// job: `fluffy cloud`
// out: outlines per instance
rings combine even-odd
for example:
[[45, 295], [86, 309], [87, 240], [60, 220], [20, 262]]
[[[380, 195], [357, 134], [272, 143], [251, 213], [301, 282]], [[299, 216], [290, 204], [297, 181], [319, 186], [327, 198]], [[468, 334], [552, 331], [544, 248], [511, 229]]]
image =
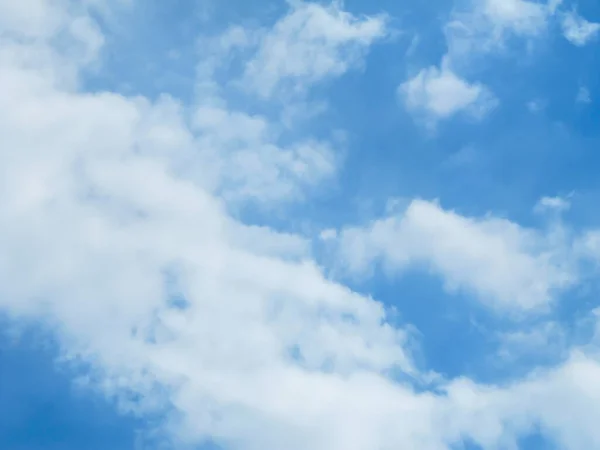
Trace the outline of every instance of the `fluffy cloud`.
[[461, 216], [452, 211], [445, 211], [438, 204], [422, 201], [413, 201], [403, 213], [375, 221], [366, 227], [345, 229], [340, 233], [339, 244], [340, 252], [347, 267], [353, 274], [368, 271], [376, 261], [380, 261], [388, 271], [396, 272], [415, 265], [441, 276], [448, 290], [462, 290], [473, 293], [480, 301], [494, 308], [513, 310], [526, 310], [546, 306], [553, 298], [555, 292], [570, 286], [576, 279], [575, 268], [570, 264], [565, 242], [553, 233], [548, 235], [524, 228], [505, 219], [486, 217], [480, 219]]
[[[324, 80], [336, 78], [360, 64], [372, 44], [387, 33], [385, 17], [378, 16], [358, 18], [343, 10], [338, 2], [325, 7], [315, 3], [298, 2], [290, 6], [290, 11], [269, 29], [244, 28], [234, 25], [218, 36], [203, 38], [203, 55], [198, 65], [197, 98], [193, 119], [194, 130], [200, 133], [198, 140], [206, 152], [202, 164], [211, 165], [214, 182], [228, 201], [251, 201], [262, 204], [275, 200], [301, 198], [303, 189], [316, 187], [319, 183], [333, 176], [340, 162], [341, 149], [332, 148], [332, 143], [309, 138], [284, 145], [281, 138], [285, 130], [293, 127], [296, 118], [320, 113], [320, 106], [305, 103], [304, 96], [310, 87]], [[274, 100], [275, 113], [269, 116], [249, 112], [229, 105], [228, 94], [232, 86], [237, 88], [236, 95], [246, 94], [249, 102], [254, 102], [257, 96], [263, 100]], [[239, 70], [231, 70], [232, 65], [239, 66]], [[285, 98], [283, 105], [276, 100]]]
[[301, 199], [304, 189], [315, 187], [322, 181], [332, 177], [336, 174], [338, 159], [335, 150], [329, 142], [307, 139], [284, 147], [280, 144], [278, 127], [265, 116], [248, 114], [244, 111], [230, 110], [223, 106], [204, 104], [199, 104], [194, 112], [193, 121], [194, 128], [199, 134], [196, 144], [205, 150], [204, 158], [200, 164], [213, 166], [212, 178], [216, 188], [230, 202], [251, 200], [256, 203], [271, 203], [277, 200]]
[[360, 63], [366, 51], [374, 41], [387, 35], [385, 16], [358, 18], [341, 9], [341, 4], [336, 2], [326, 7], [310, 2], [298, 2], [289, 14], [277, 22], [272, 29], [259, 33], [258, 37], [259, 49], [246, 66], [243, 82], [265, 98], [279, 93], [283, 87], [301, 93], [310, 84], [345, 73], [349, 68]]
[[408, 109], [417, 114], [423, 114], [430, 120], [444, 119], [463, 111], [475, 117], [481, 117], [496, 105], [496, 100], [486, 87], [477, 83], [471, 84], [458, 76], [447, 68], [439, 69], [435, 67], [421, 70], [417, 75], [400, 86], [399, 91], [405, 102]]
[[538, 36], [544, 32], [558, 5], [555, 1], [548, 4], [525, 0], [486, 0], [469, 2], [467, 7], [455, 9], [444, 29], [448, 49], [440, 64], [441, 69], [434, 67], [424, 69], [413, 78], [403, 83], [400, 88], [407, 96], [407, 107], [412, 110], [421, 109], [438, 119], [447, 118], [462, 110], [467, 110], [480, 118], [499, 102], [488, 88], [479, 82], [467, 82], [461, 74], [467, 72], [473, 57], [502, 49], [510, 39], [516, 37], [528, 39]]
[[519, 34], [536, 34], [545, 28], [547, 19], [551, 11], [548, 6], [538, 2], [523, 0], [487, 0], [483, 2], [482, 12], [489, 21], [497, 27], [504, 30], [510, 30]]
[[[87, 364], [92, 384], [142, 414], [152, 409], [169, 413], [169, 431], [178, 444], [211, 438], [230, 449], [360, 450], [374, 448], [448, 449], [467, 438], [486, 448], [514, 448], [517, 437], [539, 425], [561, 444], [579, 450], [600, 445], [595, 409], [600, 399], [597, 380], [600, 366], [594, 352], [576, 353], [560, 367], [505, 386], [486, 386], [467, 379], [441, 381], [434, 391], [418, 392], [406, 377], [421, 383], [425, 377], [411, 360], [410, 332], [390, 322], [382, 304], [326, 277], [311, 253], [308, 237], [248, 225], [230, 213], [231, 202], [258, 199], [270, 204], [300, 198], [300, 193], [335, 173], [331, 142], [304, 137], [284, 143], [272, 118], [227, 103], [226, 88], [214, 73], [220, 54], [244, 43], [244, 32], [233, 30], [220, 37], [220, 48], [199, 65], [198, 101], [187, 106], [167, 95], [154, 101], [107, 92], [88, 93], [80, 89], [80, 70], [96, 57], [103, 40], [93, 16], [67, 2], [35, 1], [49, 21], [60, 17], [46, 28], [26, 24], [38, 16], [22, 16], [10, 0], [0, 0], [2, 23], [0, 46], [0, 179], [0, 310], [15, 320], [35, 320], [52, 329], [59, 338], [66, 357]], [[504, 305], [521, 302], [529, 308], [545, 302], [552, 291], [572, 282], [569, 271], [553, 259], [551, 238], [500, 219], [467, 219], [424, 202], [414, 202], [404, 216], [383, 221], [367, 231], [343, 230], [342, 240], [366, 238], [365, 252], [381, 252], [381, 242], [393, 243], [388, 263], [424, 262], [448, 277], [449, 286], [464, 287]], [[343, 37], [366, 44], [376, 34], [373, 19], [355, 22], [339, 8], [308, 4], [292, 9], [290, 18], [302, 10], [298, 37], [337, 61]], [[314, 65], [299, 73], [280, 60], [275, 80], [265, 91], [257, 85], [259, 96], [287, 80], [317, 80], [342, 74], [344, 63]], [[272, 36], [281, 36], [284, 48], [295, 48], [295, 38], [274, 27], [255, 55], [269, 55]], [[411, 234], [402, 252], [395, 246], [397, 230]], [[296, 49], [278, 57], [297, 57]], [[360, 262], [350, 245], [352, 261]], [[57, 48], [54, 37], [64, 37]]]
[[572, 11], [563, 15], [561, 23], [565, 38], [573, 44], [577, 46], [583, 46], [592, 40], [595, 39], [600, 31], [600, 23], [596, 23], [590, 22], [580, 16], [576, 12]]
[[[68, 47], [57, 49], [50, 45], [53, 35], [19, 48], [32, 54], [15, 54], [19, 36], [2, 43], [0, 130], [3, 134], [0, 245], [1, 308], [13, 317], [43, 320], [63, 338], [65, 352], [93, 365], [105, 390], [120, 395], [136, 391], [151, 406], [158, 395], [153, 389], [160, 385], [172, 392], [169, 403], [182, 412], [195, 440], [207, 436], [256, 442], [249, 434], [253, 424], [275, 429], [265, 438], [278, 447], [294, 433], [305, 429], [308, 441], [323, 443], [327, 436], [309, 431], [327, 408], [306, 404], [307, 395], [297, 396], [302, 389], [348, 389], [340, 377], [365, 370], [378, 380], [378, 373], [393, 369], [414, 373], [405, 344], [407, 333], [386, 324], [383, 306], [325, 278], [311, 258], [304, 238], [242, 224], [227, 213], [228, 191], [268, 201], [332, 171], [326, 144], [290, 143], [290, 150], [273, 145], [269, 120], [243, 112], [199, 104], [189, 113], [175, 100], [166, 96], [156, 102], [109, 93], [88, 94], [74, 90], [79, 63], [63, 71], [66, 49], [86, 38], [85, 32], [71, 35]], [[67, 8], [56, 13], [69, 17]]]
[[541, 35], [547, 28], [550, 20], [553, 16], [558, 5], [524, 0], [487, 0], [470, 2], [469, 7], [455, 10], [445, 28], [446, 39], [448, 44], [448, 57], [456, 65], [463, 59], [470, 59], [473, 55], [498, 50], [504, 48], [507, 41], [514, 37], [529, 39]]

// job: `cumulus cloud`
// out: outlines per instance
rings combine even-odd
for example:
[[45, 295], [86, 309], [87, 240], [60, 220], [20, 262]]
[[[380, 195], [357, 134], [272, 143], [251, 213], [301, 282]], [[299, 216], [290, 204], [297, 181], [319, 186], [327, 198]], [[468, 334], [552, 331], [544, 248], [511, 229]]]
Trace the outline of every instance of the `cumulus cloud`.
[[44, 0], [27, 0], [22, 2], [12, 2], [4, 1], [0, 3], [0, 21], [3, 32], [17, 32], [23, 35], [33, 37], [46, 37], [52, 35], [68, 21], [72, 19], [65, 11], [54, 7]]
[[564, 37], [573, 44], [577, 46], [583, 46], [597, 37], [600, 30], [600, 23], [589, 22], [574, 11], [563, 14], [561, 23]]
[[[0, 44], [0, 249], [0, 310], [15, 320], [33, 320], [49, 328], [59, 337], [65, 357], [85, 362], [92, 385], [142, 414], [157, 410], [167, 413], [170, 434], [176, 443], [197, 443], [209, 438], [232, 449], [361, 450], [375, 448], [449, 449], [466, 438], [486, 448], [511, 448], [519, 437], [539, 425], [567, 448], [586, 450], [600, 445], [597, 418], [599, 362], [594, 354], [575, 354], [562, 366], [504, 386], [486, 386], [467, 379], [444, 381], [433, 391], [419, 392], [399, 375], [419, 381], [424, 377], [411, 359], [410, 332], [389, 320], [384, 305], [324, 276], [306, 236], [246, 224], [230, 212], [231, 202], [256, 199], [272, 204], [299, 199], [298, 194], [336, 172], [330, 158], [332, 143], [305, 136], [283, 142], [271, 117], [228, 104], [224, 84], [214, 74], [220, 51], [245, 44], [242, 30], [223, 34], [218, 52], [199, 64], [198, 100], [189, 106], [167, 95], [155, 99], [81, 90], [81, 71], [102, 49], [101, 27], [73, 2], [32, 1], [53, 24], [40, 28], [36, 17], [23, 16], [12, 1], [0, 0], [2, 26]], [[425, 202], [414, 202], [403, 218], [389, 219], [367, 231], [343, 230], [342, 239], [366, 236], [365, 252], [382, 252], [380, 242], [394, 243], [388, 262], [424, 261], [448, 277], [448, 287], [464, 287], [504, 305], [521, 301], [526, 308], [543, 303], [553, 290], [571, 282], [570, 274], [546, 252], [547, 238], [503, 219], [467, 219]], [[331, 35], [372, 36], [373, 30], [355, 32], [356, 24], [335, 5], [341, 28], [332, 30], [329, 19], [310, 22], [309, 31], [331, 56]], [[299, 74], [311, 80], [342, 74], [339, 65], [326, 63]], [[394, 244], [398, 227], [413, 237], [400, 252]], [[332, 9], [309, 3], [310, 17], [330, 17]], [[275, 79], [298, 76], [286, 68]], [[299, 40], [306, 40], [306, 22], [302, 22]], [[330, 230], [322, 237], [333, 241], [339, 236]], [[73, 53], [80, 45], [92, 52]]]
[[278, 93], [282, 88], [302, 93], [310, 84], [343, 74], [352, 67], [360, 64], [367, 50], [372, 43], [386, 35], [386, 18], [382, 16], [356, 17], [340, 8], [342, 3], [335, 2], [326, 7], [310, 2], [297, 2], [289, 14], [277, 22], [271, 29], [260, 32], [258, 37], [259, 47], [255, 55], [248, 61], [242, 82], [262, 96], [269, 97]]
[[419, 72], [416, 76], [402, 84], [399, 88], [399, 93], [403, 98], [408, 109], [416, 114], [420, 113], [433, 120], [444, 119], [463, 111], [475, 117], [481, 117], [496, 106], [496, 100], [486, 87], [478, 83], [471, 83], [461, 78], [447, 68], [439, 69], [435, 67], [430, 67]]
[[[293, 128], [295, 120], [318, 115], [322, 110], [322, 103], [306, 103], [304, 97], [310, 87], [322, 81], [335, 78], [360, 65], [370, 46], [387, 33], [385, 16], [356, 17], [343, 9], [341, 3], [335, 2], [328, 6], [310, 2], [296, 2], [291, 5], [289, 11], [270, 28], [246, 28], [233, 25], [219, 35], [202, 38], [203, 54], [198, 66], [197, 102], [192, 125], [200, 134], [198, 140], [207, 153], [201, 163], [213, 166], [213, 181], [229, 201], [251, 201], [264, 204], [272, 200], [301, 198], [304, 191], [335, 175], [344, 150], [333, 146], [340, 144], [310, 138], [283, 145], [281, 137], [285, 130]], [[255, 102], [257, 96], [263, 100], [274, 100], [276, 112], [270, 116], [249, 112], [229, 105], [228, 94], [232, 87], [238, 87], [236, 95], [245, 94], [248, 102]], [[233, 64], [239, 70], [231, 70]]]
[[476, 56], [504, 49], [507, 42], [514, 38], [530, 39], [539, 36], [547, 29], [550, 18], [554, 15], [558, 4], [554, 2], [546, 3], [524, 0], [487, 0], [468, 2], [466, 7], [455, 9], [444, 29], [448, 49], [440, 64], [441, 69], [434, 67], [424, 69], [412, 79], [401, 84], [401, 90], [412, 94], [412, 100], [406, 104], [410, 107], [415, 103], [439, 119], [447, 118], [462, 110], [468, 110], [480, 118], [500, 102], [488, 88], [479, 82], [467, 82], [461, 74], [469, 72], [472, 60]]
[[196, 143], [206, 151], [202, 164], [214, 166], [212, 176], [216, 188], [230, 201], [246, 201], [251, 200], [256, 203], [270, 203], [276, 200], [300, 199], [304, 190], [316, 186], [321, 182], [334, 176], [338, 166], [338, 158], [331, 143], [310, 138], [285, 146], [280, 144], [278, 127], [265, 116], [248, 114], [246, 112], [208, 104], [199, 104], [194, 112], [193, 121], [194, 128], [199, 134]]
[[523, 311], [547, 306], [553, 299], [556, 292], [572, 285], [576, 280], [576, 274], [563, 247], [565, 243], [558, 241], [555, 237], [524, 228], [505, 219], [490, 217], [476, 218], [464, 217], [452, 211], [443, 210], [438, 204], [424, 201], [413, 201], [403, 213], [374, 221], [365, 227], [347, 228], [341, 231], [339, 245], [343, 261], [352, 273], [363, 273], [372, 268], [374, 262], [380, 261], [389, 272], [398, 272], [414, 265], [430, 271], [442, 278], [447, 289], [451, 291], [462, 290], [474, 294], [483, 304], [503, 310]]
[[[23, 48], [32, 52], [25, 61], [11, 50], [20, 37], [3, 42], [0, 77], [0, 129], [4, 137], [0, 189], [2, 310], [14, 317], [42, 320], [62, 337], [66, 353], [82, 359], [102, 374], [100, 384], [110, 393], [138, 392], [152, 405], [157, 384], [172, 392], [168, 402], [185, 415], [180, 432], [198, 440], [210, 435], [218, 438], [260, 442], [250, 429], [275, 426], [262, 442], [279, 448], [295, 433], [306, 434], [297, 444], [302, 448], [325, 442], [325, 429], [308, 432], [329, 407], [305, 404], [307, 390], [347, 389], [342, 377], [366, 370], [378, 381], [378, 373], [393, 369], [414, 372], [406, 347], [407, 332], [387, 325], [383, 305], [324, 278], [302, 237], [245, 225], [226, 213], [229, 191], [267, 201], [333, 170], [322, 144], [301, 141], [290, 144], [290, 150], [273, 145], [269, 120], [243, 112], [199, 104], [188, 118], [180, 102], [167, 96], [155, 102], [106, 92], [93, 94], [73, 90], [72, 78], [82, 66], [76, 63], [66, 74], [63, 70], [64, 49], [51, 47], [52, 34]], [[78, 45], [87, 35], [76, 33], [69, 44]], [[174, 296], [185, 299], [183, 305], [171, 303]], [[55, 6], [59, 15], [70, 13]]]
[[551, 11], [548, 6], [543, 3], [525, 0], [486, 0], [482, 6], [482, 11], [486, 18], [497, 27], [505, 30], [509, 29], [518, 34], [536, 34], [545, 28], [548, 17]]
[[503, 49], [508, 41], [515, 37], [529, 39], [539, 36], [544, 33], [548, 26], [550, 19], [555, 13], [557, 5], [527, 0], [486, 0], [481, 2], [477, 1], [468, 3], [468, 7], [455, 10], [444, 29], [448, 46], [448, 53], [446, 57], [458, 64], [463, 60], [468, 60], [475, 55]]
[[556, 6], [525, 0], [486, 0], [482, 2], [469, 2], [468, 7], [455, 10], [444, 28], [448, 49], [440, 63], [440, 68], [432, 67], [424, 69], [413, 78], [401, 84], [400, 90], [406, 95], [408, 109], [421, 109], [438, 119], [447, 118], [462, 110], [467, 110], [478, 117], [482, 117], [499, 102], [490, 90], [480, 82], [467, 82], [461, 74], [475, 55], [487, 53], [504, 47], [506, 41], [514, 36], [528, 38], [539, 35], [546, 29], [549, 18], [553, 13]]

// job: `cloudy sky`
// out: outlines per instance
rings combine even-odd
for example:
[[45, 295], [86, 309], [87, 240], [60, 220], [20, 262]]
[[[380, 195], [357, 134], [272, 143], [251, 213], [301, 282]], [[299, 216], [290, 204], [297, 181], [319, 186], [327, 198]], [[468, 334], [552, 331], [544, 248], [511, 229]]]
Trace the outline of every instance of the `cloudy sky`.
[[600, 448], [600, 176], [600, 4], [595, 0], [434, 0], [430, 1], [334, 0], [0, 0], [0, 448], [14, 450], [586, 450]]

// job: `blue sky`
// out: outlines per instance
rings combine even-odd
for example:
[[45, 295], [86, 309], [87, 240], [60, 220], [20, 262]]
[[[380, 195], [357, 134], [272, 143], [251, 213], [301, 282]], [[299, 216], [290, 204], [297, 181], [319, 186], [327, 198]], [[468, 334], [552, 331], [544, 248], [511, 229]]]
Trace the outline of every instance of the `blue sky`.
[[0, 268], [0, 449], [31, 450], [327, 449], [512, 450], [600, 448], [597, 405], [600, 399], [600, 308], [598, 279], [600, 260], [599, 178], [600, 4], [591, 0], [456, 0], [424, 2], [364, 1], [281, 1], [31, 0], [18, 3], [0, 0]]

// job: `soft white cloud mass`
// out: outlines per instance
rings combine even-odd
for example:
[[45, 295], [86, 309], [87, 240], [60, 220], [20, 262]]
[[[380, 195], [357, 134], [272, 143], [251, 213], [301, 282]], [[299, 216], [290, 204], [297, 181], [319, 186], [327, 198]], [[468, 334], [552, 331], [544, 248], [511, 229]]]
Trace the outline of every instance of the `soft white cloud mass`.
[[518, 34], [536, 34], [545, 28], [548, 17], [551, 11], [546, 4], [540, 2], [524, 0], [485, 0], [482, 4], [481, 9], [482, 13], [490, 22], [500, 29], [505, 30], [510, 30]]
[[408, 109], [416, 114], [420, 113], [433, 120], [448, 118], [462, 111], [466, 112], [475, 117], [481, 117], [496, 106], [496, 101], [492, 94], [483, 85], [476, 83], [472, 84], [456, 75], [450, 70], [446, 68], [439, 69], [434, 66], [419, 72], [416, 76], [402, 84], [399, 89], [400, 94], [403, 98]]
[[315, 187], [322, 181], [335, 175], [337, 164], [335, 152], [330, 143], [312, 139], [296, 142], [285, 147], [279, 144], [279, 130], [267, 117], [249, 114], [243, 111], [229, 110], [224, 106], [214, 106], [209, 103], [198, 105], [193, 114], [193, 126], [198, 135], [194, 144], [204, 149], [204, 157], [199, 165], [212, 166], [213, 170], [205, 179], [213, 179], [215, 186], [227, 200], [250, 200], [261, 203], [269, 203], [277, 200], [294, 199], [300, 198], [304, 188]]
[[[106, 92], [89, 94], [74, 90], [79, 62], [65, 71], [62, 49], [52, 48], [49, 39], [25, 45], [11, 38], [0, 47], [0, 130], [3, 134], [0, 245], [1, 308], [15, 317], [44, 320], [64, 339], [65, 351], [93, 365], [106, 389], [115, 393], [138, 392], [152, 404], [156, 385], [170, 390], [169, 403], [184, 414], [183, 433], [194, 439], [209, 435], [278, 447], [293, 434], [308, 431], [298, 444], [302, 448], [323, 443], [327, 436], [313, 427], [324, 413], [323, 405], [309, 405], [302, 389], [346, 388], [342, 378], [365, 370], [378, 381], [378, 373], [393, 368], [414, 372], [404, 344], [407, 334], [386, 324], [382, 305], [325, 279], [310, 255], [302, 237], [244, 225], [228, 215], [223, 191], [270, 201], [334, 169], [320, 151], [325, 144], [293, 143], [290, 151], [271, 145], [267, 119], [224, 109], [192, 108], [191, 129], [186, 126], [186, 109], [168, 96], [153, 102]], [[255, 426], [273, 428], [263, 439], [248, 435]], [[185, 297], [185, 308], [170, 303], [174, 295]], [[70, 44], [80, 45], [81, 35], [72, 35]], [[319, 373], [327, 366], [329, 375]]]
[[467, 2], [467, 6], [462, 5], [454, 10], [449, 21], [444, 28], [447, 50], [440, 63], [441, 69], [430, 67], [419, 72], [415, 77], [403, 83], [400, 89], [407, 94], [407, 107], [414, 111], [416, 107], [429, 112], [432, 116], [441, 119], [450, 117], [457, 112], [465, 109], [480, 118], [498, 105], [499, 101], [490, 90], [480, 82], [467, 82], [462, 74], [468, 71], [470, 63], [475, 56], [505, 49], [507, 42], [514, 38], [529, 39], [540, 36], [546, 29], [558, 6], [557, 2], [546, 3], [526, 0], [485, 0]]
[[248, 86], [261, 96], [267, 97], [279, 94], [281, 89], [289, 89], [296, 92], [303, 92], [310, 84], [343, 74], [352, 66], [360, 64], [367, 50], [372, 43], [386, 35], [386, 17], [380, 16], [359, 18], [341, 9], [341, 3], [335, 2], [328, 6], [324, 6], [310, 2], [297, 2], [290, 13], [275, 24], [272, 29], [259, 32], [257, 38], [259, 45], [258, 51], [247, 63], [243, 80], [244, 85]]
[[534, 1], [524, 0], [486, 0], [468, 2], [468, 7], [459, 8], [455, 10], [445, 28], [445, 32], [448, 49], [446, 58], [456, 65], [466, 66], [472, 57], [479, 54], [483, 54], [504, 49], [507, 42], [514, 38], [531, 39], [540, 36], [547, 30], [550, 20], [554, 16], [557, 5]]
[[600, 30], [600, 23], [596, 23], [590, 22], [578, 15], [574, 10], [563, 15], [561, 23], [564, 37], [573, 44], [577, 46], [583, 46], [597, 37]]
[[417, 266], [441, 276], [447, 289], [451, 291], [464, 290], [472, 293], [482, 302], [493, 308], [521, 311], [547, 306], [557, 292], [572, 285], [577, 279], [575, 268], [570, 261], [569, 250], [561, 235], [556, 233], [545, 234], [524, 228], [505, 219], [491, 217], [475, 218], [464, 217], [452, 211], [443, 210], [437, 203], [415, 200], [401, 213], [372, 222], [365, 227], [348, 227], [340, 233], [339, 246], [343, 263], [352, 273], [360, 273], [370, 269], [374, 261], [380, 261], [388, 271], [400, 271], [411, 266]]
[[[223, 54], [244, 43], [245, 32], [226, 32], [214, 52], [198, 63], [198, 102], [188, 106], [166, 94], [156, 100], [102, 91], [92, 93], [81, 90], [81, 70], [98, 59], [105, 37], [90, 11], [74, 2], [0, 0], [0, 294], [0, 309], [16, 321], [31, 320], [44, 324], [57, 334], [66, 357], [89, 365], [92, 384], [144, 414], [157, 409], [168, 413], [168, 431], [176, 445], [211, 438], [228, 449], [353, 450], [404, 448], [427, 450], [449, 450], [466, 438], [487, 449], [515, 449], [518, 437], [539, 427], [565, 448], [584, 450], [600, 447], [597, 407], [600, 402], [600, 360], [593, 350], [574, 350], [563, 365], [502, 386], [486, 385], [464, 378], [439, 382], [435, 391], [417, 391], [407, 377], [419, 383], [425, 377], [411, 356], [410, 330], [390, 321], [383, 304], [327, 277], [310, 251], [309, 237], [248, 225], [231, 214], [232, 203], [251, 200], [271, 204], [298, 199], [308, 189], [336, 173], [333, 143], [308, 136], [281, 143], [276, 120], [252, 111], [229, 106], [214, 70]], [[444, 277], [449, 289], [468, 289], [485, 302], [503, 307], [529, 309], [548, 303], [555, 292], [570, 285], [576, 277], [561, 257], [563, 241], [551, 234], [543, 234], [499, 218], [465, 218], [427, 202], [414, 201], [403, 215], [376, 222], [368, 228], [325, 232], [323, 238], [340, 239], [350, 267], [363, 270], [368, 258], [382, 258], [393, 270], [412, 263], [424, 264]], [[340, 7], [303, 3], [266, 33], [245, 72], [260, 97], [288, 82], [295, 86], [343, 74], [382, 32], [381, 18], [354, 19]], [[449, 96], [448, 84], [468, 94], [472, 88], [451, 75], [433, 73], [434, 92]], [[448, 113], [462, 103], [426, 99], [435, 111]], [[592, 253], [594, 240], [590, 234], [586, 248]]]

